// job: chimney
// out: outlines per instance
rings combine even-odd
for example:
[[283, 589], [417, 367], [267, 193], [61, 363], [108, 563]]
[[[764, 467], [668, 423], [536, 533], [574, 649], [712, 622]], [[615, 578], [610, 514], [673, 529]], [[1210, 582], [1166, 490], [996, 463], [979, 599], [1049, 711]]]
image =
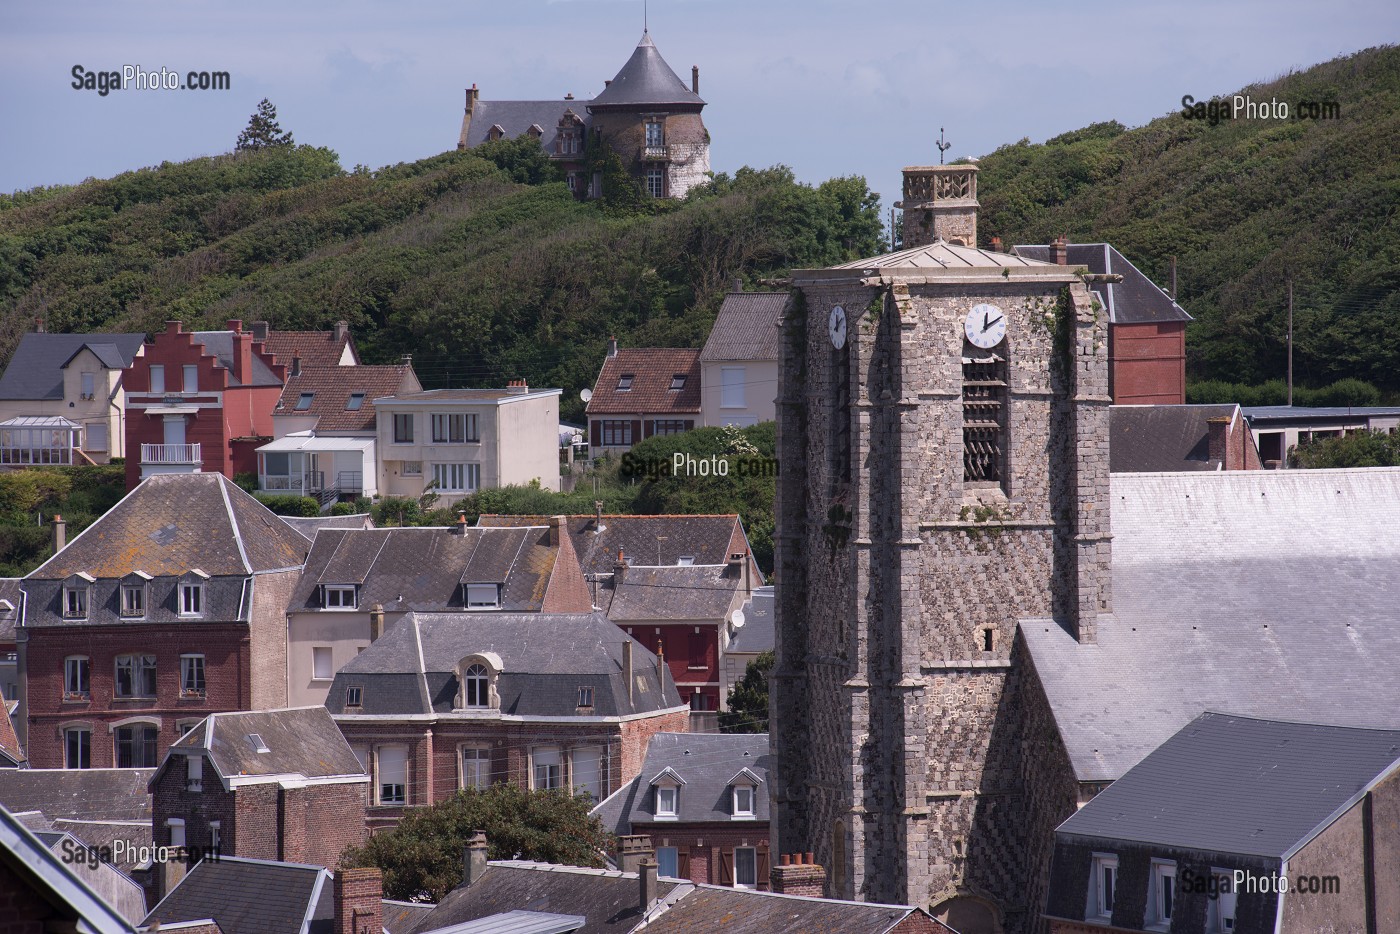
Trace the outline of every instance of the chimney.
[[402, 354], [401, 357], [401, 365], [408, 366], [412, 364], [412, 354]]
[[42, 317], [36, 317], [35, 322], [35, 329], [36, 333], [46, 333], [44, 322]]
[[484, 831], [479, 830], [474, 832], [469, 840], [464, 854], [463, 875], [463, 885], [468, 886], [481, 879], [487, 870], [488, 862], [488, 845], [486, 835]]
[[291, 363], [290, 376], [295, 377], [299, 377], [301, 374], [301, 359], [299, 353], [294, 352]]
[[1003, 250], [1001, 237], [993, 235], [991, 239], [991, 250], [994, 252], [1002, 252]]
[[55, 555], [64, 548], [66, 544], [66, 522], [61, 515], [55, 514], [53, 518], [52, 529], [52, 542]]
[[1052, 262], [1059, 265], [1068, 265], [1067, 242], [1065, 235], [1062, 235], [1050, 243], [1050, 257]]
[[232, 331], [236, 334], [242, 333], [242, 321], [239, 319], [228, 319], [226, 323], [228, 330]]
[[381, 871], [376, 867], [337, 870], [334, 875], [334, 934], [381, 934], [383, 927], [383, 891]]
[[613, 575], [614, 587], [622, 583], [628, 566], [625, 560], [623, 550], [619, 548], [616, 561], [613, 570]]
[[188, 869], [185, 859], [168, 859], [159, 863], [159, 874], [158, 881], [160, 898], [167, 896], [183, 879]]
[[1174, 255], [1170, 257], [1170, 285], [1171, 287], [1170, 296], [1174, 302], [1177, 298], [1177, 257]]
[[692, 92], [698, 95], [699, 93], [699, 69], [697, 64], [692, 67]]
[[642, 860], [638, 869], [640, 904], [641, 911], [645, 913], [659, 900], [658, 863], [649, 853]]
[[241, 328], [243, 322], [230, 320], [228, 324], [230, 330], [234, 332], [232, 337], [234, 354], [234, 376], [246, 385], [252, 379], [252, 344], [254, 340], [251, 335], [243, 334]]
[[266, 342], [270, 333], [270, 324], [266, 321], [254, 321], [251, 326], [251, 332], [255, 341]]
[[653, 858], [654, 854], [649, 835], [623, 835], [618, 838], [618, 868], [624, 872], [639, 872], [643, 860]]
[[629, 704], [634, 703], [634, 678], [633, 655], [633, 643], [631, 639], [625, 639], [623, 643], [623, 675], [626, 682]]
[[731, 280], [731, 291], [738, 293], [743, 291], [742, 280], [736, 277]]
[[664, 690], [666, 665], [664, 651], [664, 644], [658, 635], [656, 654], [656, 673], [660, 687]]
[[609, 358], [617, 356], [618, 350], [618, 343], [615, 336], [610, 336], [608, 343], [608, 350], [607, 355]]
[[370, 630], [371, 642], [375, 641], [383, 634], [384, 628], [384, 609], [381, 603], [376, 603], [371, 607], [370, 616]]
[[454, 534], [464, 537], [467, 527], [467, 522], [464, 510], [458, 510], [458, 516], [457, 523], [454, 529]]
[[182, 322], [178, 320], [168, 320], [165, 322], [166, 326], [166, 334], [178, 334], [182, 333]]
[[551, 516], [549, 520], [549, 543], [550, 547], [559, 547], [561, 543], [561, 539], [563, 534], [566, 521], [565, 517], [561, 515]]
[[574, 95], [570, 92], [565, 94], [565, 100], [575, 100]]
[[526, 379], [518, 379], [510, 381], [507, 387], [507, 393], [511, 395], [522, 395], [528, 393], [528, 385]]
[[609, 87], [612, 82], [612, 79], [605, 79], [604, 83], [605, 89]]
[[771, 890], [777, 894], [797, 895], [811, 897], [823, 897], [826, 878], [824, 867], [816, 864], [811, 853], [781, 854], [778, 866], [773, 866], [770, 872]]
[[473, 112], [475, 102], [479, 99], [479, 91], [475, 82], [471, 87], [466, 90], [465, 112], [469, 114]]
[[348, 323], [344, 320], [340, 320], [335, 323], [333, 330], [333, 339], [338, 344], [344, 341], [348, 336]]
[[1229, 416], [1218, 416], [1207, 419], [1208, 431], [1208, 457], [1210, 461], [1219, 463], [1222, 470], [1227, 469], [1227, 437], [1230, 420]]

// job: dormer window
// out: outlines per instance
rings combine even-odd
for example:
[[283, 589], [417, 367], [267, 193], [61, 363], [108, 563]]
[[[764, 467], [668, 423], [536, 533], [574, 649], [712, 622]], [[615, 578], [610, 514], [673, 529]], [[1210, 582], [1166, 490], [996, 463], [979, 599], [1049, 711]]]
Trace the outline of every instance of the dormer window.
[[500, 705], [498, 682], [501, 669], [501, 659], [493, 653], [481, 653], [463, 658], [456, 668], [456, 672], [460, 688], [455, 705], [458, 710], [485, 710], [498, 709]]
[[487, 139], [493, 141], [501, 139], [505, 136], [504, 128], [499, 125], [494, 125], [487, 131]]
[[754, 789], [746, 785], [740, 785], [733, 788], [733, 800], [734, 816], [754, 816]]
[[475, 610], [501, 609], [501, 588], [499, 584], [492, 583], [490, 584], [465, 584], [464, 603], [467, 609]]
[[617, 387], [617, 391], [630, 391], [636, 374], [627, 373], [629, 374], [623, 374], [619, 377], [619, 381]]
[[180, 616], [189, 617], [199, 617], [204, 615], [205, 602], [204, 597], [205, 582], [208, 578], [203, 572], [196, 570], [188, 573], [182, 577], [178, 591], [178, 611]]
[[68, 577], [63, 586], [62, 597], [62, 614], [64, 618], [86, 618], [88, 614], [88, 607], [91, 585], [96, 579], [82, 571]]
[[677, 820], [679, 815], [679, 790], [686, 783], [672, 768], [666, 767], [652, 779], [654, 814], [657, 820]]
[[686, 383], [687, 375], [685, 374], [674, 374], [672, 377], [669, 389], [672, 391], [678, 391], [683, 389]]
[[120, 587], [120, 615], [125, 618], [140, 618], [146, 616], [147, 588], [151, 577], [141, 571], [136, 571], [123, 578]]
[[463, 684], [464, 707], [489, 707], [489, 673], [485, 666], [478, 664], [473, 664], [464, 672]]
[[322, 585], [322, 607], [328, 609], [355, 609], [358, 605], [356, 585]]
[[729, 782], [731, 802], [731, 816], [735, 819], [753, 819], [756, 815], [757, 790], [761, 780], [757, 774], [747, 768], [742, 768]]
[[306, 411], [311, 408], [314, 398], [314, 393], [309, 392], [305, 392], [300, 394], [297, 402], [295, 406], [295, 411]]

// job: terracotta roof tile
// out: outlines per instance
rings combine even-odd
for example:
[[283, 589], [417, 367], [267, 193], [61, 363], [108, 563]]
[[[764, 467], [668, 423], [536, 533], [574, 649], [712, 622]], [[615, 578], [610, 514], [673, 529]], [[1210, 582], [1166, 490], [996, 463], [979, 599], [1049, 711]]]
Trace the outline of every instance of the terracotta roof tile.
[[[373, 431], [375, 427], [374, 399], [417, 390], [420, 386], [409, 365], [372, 366], [304, 365], [299, 375], [288, 377], [274, 415], [303, 415], [318, 418], [314, 429], [318, 432], [339, 431]], [[309, 408], [299, 409], [298, 405], [304, 393], [311, 395]], [[354, 409], [348, 408], [351, 397], [357, 394], [361, 396], [359, 406]]]
[[[701, 408], [699, 349], [639, 348], [634, 349], [619, 349], [615, 355], [606, 358], [587, 407], [587, 415], [612, 414], [637, 414], [698, 413]], [[674, 377], [685, 377], [680, 389], [672, 389]]]
[[272, 330], [264, 343], [267, 350], [275, 356], [277, 362], [291, 368], [293, 355], [300, 357], [303, 366], [335, 366], [339, 365], [347, 344], [351, 345], [351, 350], [354, 355], [353, 343], [348, 333], [337, 340], [333, 331], [282, 331]]

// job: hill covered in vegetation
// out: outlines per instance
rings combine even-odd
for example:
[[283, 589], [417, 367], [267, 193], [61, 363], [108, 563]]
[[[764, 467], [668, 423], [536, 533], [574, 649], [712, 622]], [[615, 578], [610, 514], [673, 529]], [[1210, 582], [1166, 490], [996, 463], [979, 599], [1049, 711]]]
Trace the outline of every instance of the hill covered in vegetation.
[[146, 169], [74, 186], [0, 196], [0, 361], [39, 318], [50, 331], [160, 330], [167, 319], [182, 318], [189, 326], [222, 327], [225, 319], [268, 320], [278, 329], [317, 329], [346, 319], [367, 362], [388, 362], [410, 353], [425, 387], [502, 385], [511, 378], [565, 389], [564, 416], [581, 416], [577, 391], [594, 380], [611, 333], [628, 346], [701, 346], [732, 278], [754, 287], [758, 278], [793, 268], [821, 266], [882, 251], [878, 199], [860, 178], [833, 179], [817, 186], [800, 185], [785, 166], [720, 175], [682, 202], [653, 201], [605, 176], [606, 199], [576, 202], [533, 140], [505, 141], [371, 172], [342, 170], [335, 152], [307, 146], [269, 148]]
[[[1295, 380], [1319, 388], [1349, 377], [1370, 381], [1392, 399], [1400, 395], [1400, 47], [1377, 47], [1238, 91], [1251, 101], [1288, 103], [1290, 119], [1187, 119], [1180, 108], [1135, 130], [1114, 122], [1099, 123], [1034, 146], [1026, 140], [1002, 147], [979, 161], [983, 246], [996, 234], [1006, 243], [1044, 243], [1063, 232], [1072, 242], [1110, 241], [1160, 284], [1168, 285], [1170, 257], [1177, 256], [1179, 301], [1196, 319], [1187, 332], [1189, 377], [1261, 385], [1286, 373], [1286, 279], [1293, 278], [1295, 296]], [[1314, 104], [1339, 104], [1336, 119], [1309, 119]]]

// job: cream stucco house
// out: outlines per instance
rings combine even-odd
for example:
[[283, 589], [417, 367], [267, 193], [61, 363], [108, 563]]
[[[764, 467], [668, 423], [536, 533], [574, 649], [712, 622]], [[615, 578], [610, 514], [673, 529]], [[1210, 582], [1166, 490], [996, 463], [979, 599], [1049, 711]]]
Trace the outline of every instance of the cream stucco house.
[[760, 293], [733, 291], [726, 296], [706, 344], [700, 355], [702, 398], [702, 425], [714, 427], [731, 425], [748, 426], [775, 419], [778, 378], [779, 338], [778, 322], [788, 297], [787, 293]]

